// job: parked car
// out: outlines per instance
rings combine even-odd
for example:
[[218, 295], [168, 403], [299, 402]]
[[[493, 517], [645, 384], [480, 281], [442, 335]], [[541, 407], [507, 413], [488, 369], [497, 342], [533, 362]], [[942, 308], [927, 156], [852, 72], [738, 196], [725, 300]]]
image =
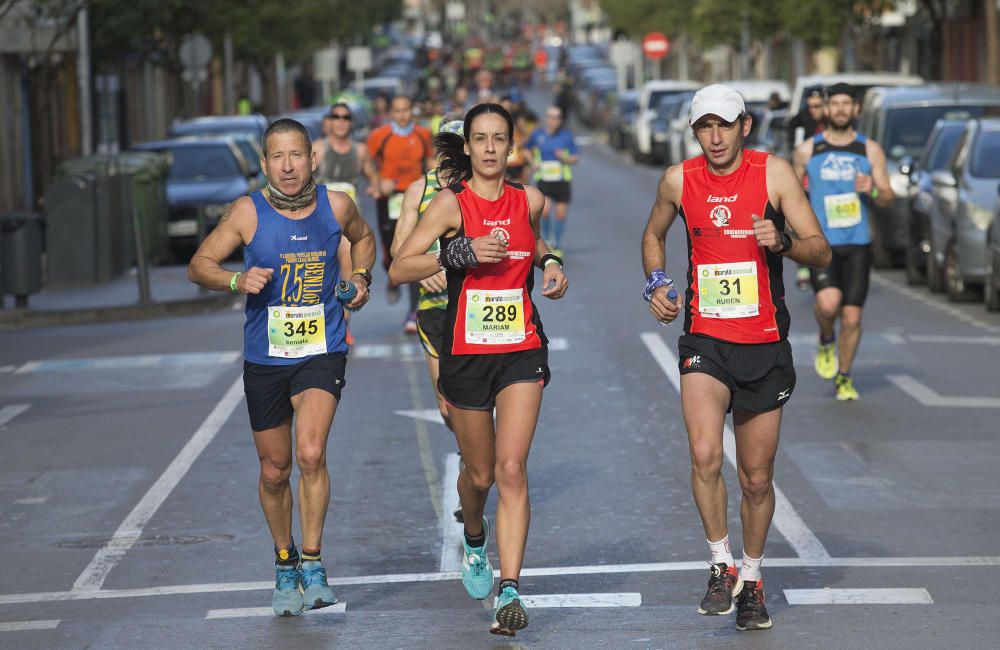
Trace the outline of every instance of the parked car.
[[766, 110], [760, 120], [760, 124], [756, 130], [756, 136], [754, 141], [750, 145], [752, 148], [770, 153], [778, 154], [780, 145], [779, 132], [778, 125], [783, 124], [788, 115], [788, 109], [778, 109], [776, 110]]
[[639, 162], [648, 162], [652, 155], [652, 138], [651, 123], [656, 115], [655, 108], [664, 97], [688, 91], [696, 91], [701, 87], [701, 83], [690, 81], [664, 80], [648, 81], [643, 86], [640, 93], [639, 103], [633, 123], [630, 141], [630, 147], [634, 159]]
[[929, 237], [929, 226], [934, 202], [932, 194], [932, 173], [946, 169], [958, 141], [966, 127], [966, 121], [941, 119], [937, 121], [918, 160], [909, 168], [903, 163], [900, 168], [903, 173], [908, 174], [910, 183], [907, 196], [910, 212], [904, 264], [908, 283], [912, 285], [924, 284], [926, 280], [927, 254], [930, 250]]
[[610, 144], [613, 148], [623, 150], [628, 145], [632, 122], [638, 106], [638, 90], [630, 89], [618, 94], [611, 108], [610, 114], [606, 122], [606, 128]]
[[984, 299], [985, 307], [990, 311], [1000, 311], [1000, 200], [998, 200], [993, 219], [987, 231], [985, 258], [984, 281]]
[[199, 242], [199, 238], [214, 228], [229, 203], [251, 191], [257, 175], [248, 166], [236, 141], [231, 137], [204, 137], [171, 139], [144, 143], [134, 146], [135, 150], [162, 152], [168, 155], [170, 166], [167, 179], [167, 199], [169, 210], [167, 231], [173, 253], [179, 262], [190, 256]]
[[206, 116], [185, 120], [178, 120], [173, 123], [168, 131], [168, 137], [175, 138], [186, 136], [221, 136], [239, 134], [251, 135], [258, 143], [262, 143], [264, 134], [269, 123], [265, 116], [258, 114], [251, 115]]
[[944, 289], [952, 301], [967, 301], [979, 298], [985, 277], [986, 233], [994, 216], [1000, 182], [1000, 118], [980, 118], [970, 120], [955, 149], [948, 169], [932, 173], [934, 208], [932, 212], [930, 246], [928, 261], [928, 286], [932, 289]]
[[896, 199], [892, 207], [886, 208], [876, 205], [872, 209], [872, 241], [873, 261], [876, 267], [885, 268], [902, 264], [908, 240], [909, 208], [908, 194], [909, 178], [901, 172], [901, 165], [911, 166], [915, 157], [919, 155], [935, 122], [941, 118], [966, 120], [992, 112], [1000, 112], [1000, 88], [980, 84], [948, 83], [909, 87], [873, 88], [866, 94], [857, 123], [857, 130], [881, 144], [885, 152], [890, 181]]
[[660, 164], [671, 165], [683, 160], [684, 151], [678, 152], [670, 140], [677, 130], [690, 130], [688, 123], [688, 115], [690, 103], [693, 92], [686, 92], [664, 97], [657, 106], [657, 114], [651, 124], [653, 145], [652, 161]]
[[[248, 176], [250, 183], [249, 191], [254, 191], [263, 187], [267, 183], [265, 174], [260, 164], [260, 160], [262, 156], [262, 145], [258, 143], [254, 137], [243, 134], [229, 136], [234, 140], [243, 157], [248, 170]], [[253, 178], [249, 177], [252, 172]]]
[[760, 127], [763, 123], [766, 111], [768, 110], [772, 95], [776, 95], [783, 106], [790, 101], [791, 92], [787, 83], [781, 80], [732, 80], [721, 83], [734, 89], [743, 97], [746, 110], [752, 117], [752, 129], [747, 141], [748, 146], [755, 146]]

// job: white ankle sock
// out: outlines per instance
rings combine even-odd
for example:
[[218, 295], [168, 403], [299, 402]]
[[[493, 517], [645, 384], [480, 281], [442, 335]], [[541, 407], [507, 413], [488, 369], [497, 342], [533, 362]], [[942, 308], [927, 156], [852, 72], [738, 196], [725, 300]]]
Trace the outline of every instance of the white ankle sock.
[[740, 577], [744, 582], [749, 581], [757, 582], [761, 580], [760, 569], [763, 557], [754, 559], [748, 556], [744, 550], [742, 564], [740, 571]]
[[710, 548], [712, 565], [725, 562], [727, 566], [732, 566], [735, 564], [732, 555], [728, 535], [721, 540], [716, 542], [707, 539]]

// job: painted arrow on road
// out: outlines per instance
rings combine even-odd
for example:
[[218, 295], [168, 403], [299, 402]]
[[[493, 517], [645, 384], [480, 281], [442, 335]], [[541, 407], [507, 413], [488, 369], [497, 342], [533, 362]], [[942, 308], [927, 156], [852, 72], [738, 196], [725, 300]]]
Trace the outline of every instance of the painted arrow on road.
[[888, 375], [887, 379], [924, 406], [959, 408], [1000, 408], [1000, 398], [988, 397], [943, 396], [909, 375]]

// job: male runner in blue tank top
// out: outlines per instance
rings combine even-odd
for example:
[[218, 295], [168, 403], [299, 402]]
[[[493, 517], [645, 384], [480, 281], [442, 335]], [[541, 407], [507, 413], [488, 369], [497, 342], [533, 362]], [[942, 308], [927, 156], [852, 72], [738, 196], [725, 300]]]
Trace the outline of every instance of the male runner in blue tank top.
[[[358, 293], [346, 306], [355, 310], [367, 303], [376, 248], [373, 235], [349, 195], [314, 185], [313, 176], [317, 163], [306, 129], [293, 119], [279, 119], [265, 132], [261, 164], [269, 182], [266, 188], [230, 203], [215, 230], [209, 234], [188, 266], [189, 279], [209, 289], [247, 294], [244, 334], [244, 383], [251, 425], [260, 462], [259, 497], [275, 546], [276, 585], [272, 598], [273, 611], [280, 616], [297, 616], [306, 608], [326, 607], [336, 602], [320, 558], [322, 532], [330, 497], [326, 455], [328, 436], [345, 381], [346, 350], [343, 308], [335, 296], [339, 278], [337, 252], [342, 236], [350, 241], [354, 272], [349, 279]], [[292, 494], [289, 481], [293, 458], [297, 459], [301, 477], [298, 486], [302, 542], [300, 554], [291, 534]], [[222, 263], [242, 246], [245, 271], [236, 272], [223, 268]], [[295, 447], [293, 451], [291, 424], [295, 415]]]
[[[887, 172], [884, 152], [879, 144], [856, 133], [852, 125], [859, 108], [852, 86], [839, 82], [828, 89], [827, 98], [828, 119], [825, 129], [797, 147], [794, 154], [794, 166], [799, 179], [808, 178], [810, 201], [833, 251], [833, 259], [827, 267], [810, 271], [813, 288], [816, 293], [815, 314], [821, 336], [814, 367], [821, 378], [834, 380], [837, 400], [857, 400], [859, 396], [849, 375], [861, 337], [861, 315], [867, 294], [872, 260], [870, 221], [870, 202], [872, 198], [881, 205], [892, 206], [894, 199]], [[836, 335], [835, 324], [840, 317], [840, 354], [838, 359], [835, 350]]]

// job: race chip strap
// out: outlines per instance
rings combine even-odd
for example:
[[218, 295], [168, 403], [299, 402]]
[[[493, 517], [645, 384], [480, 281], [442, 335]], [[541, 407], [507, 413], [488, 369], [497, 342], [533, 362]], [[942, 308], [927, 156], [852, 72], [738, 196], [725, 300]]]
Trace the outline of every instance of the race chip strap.
[[472, 237], [458, 237], [449, 242], [440, 258], [440, 263], [446, 268], [453, 270], [460, 270], [470, 267], [477, 267], [479, 263], [475, 253], [472, 247]]
[[231, 277], [230, 284], [230, 289], [233, 294], [238, 293], [237, 282], [238, 282], [238, 278], [241, 274], [241, 272], [237, 272]]
[[653, 291], [662, 286], [673, 286], [673, 281], [665, 275], [665, 272], [661, 269], [654, 269], [648, 276], [643, 294], [643, 297], [648, 303], [651, 299]]

